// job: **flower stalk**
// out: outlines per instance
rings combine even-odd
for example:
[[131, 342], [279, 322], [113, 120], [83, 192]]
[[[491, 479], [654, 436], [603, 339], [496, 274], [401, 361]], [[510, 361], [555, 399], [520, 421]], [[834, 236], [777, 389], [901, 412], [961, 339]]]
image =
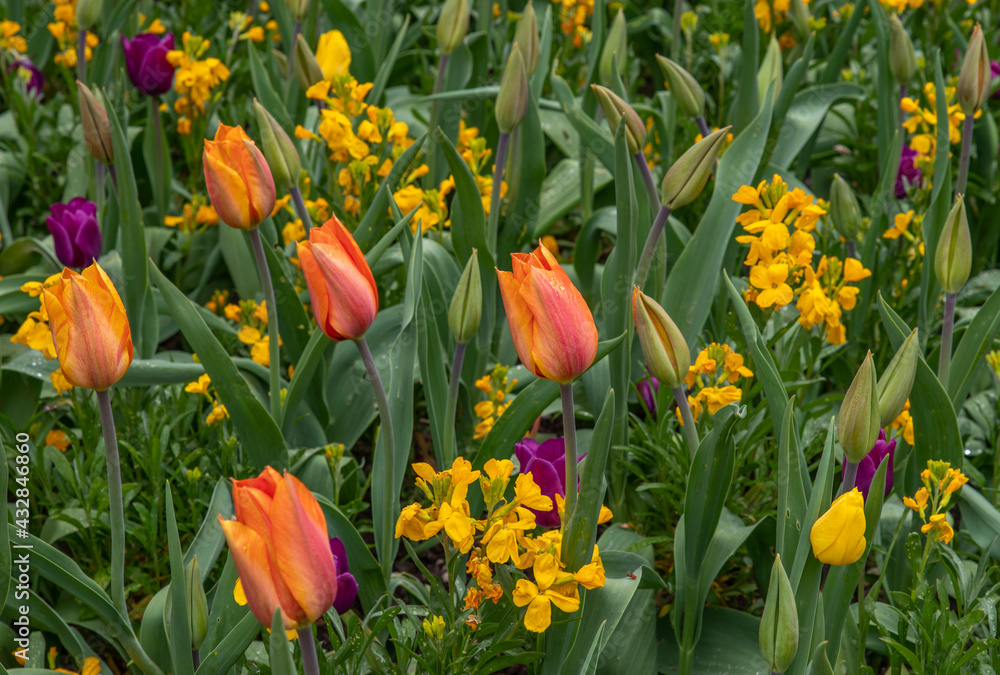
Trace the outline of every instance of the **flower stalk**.
[[578, 484], [578, 458], [572, 382], [559, 384], [562, 404], [565, 446], [566, 490], [564, 522], [570, 522], [576, 507]]
[[641, 288], [645, 285], [652, 259], [660, 237], [671, 211], [669, 207], [661, 205], [658, 211], [649, 233], [641, 254], [636, 274], [635, 285]]
[[858, 462], [849, 461], [845, 456], [845, 475], [842, 488], [842, 494], [846, 494], [850, 491], [855, 488], [859, 464]]
[[974, 120], [973, 116], [966, 116], [963, 124], [959, 167], [955, 187], [955, 195], [965, 194], [968, 176], [970, 160], [971, 144]]
[[692, 461], [697, 451], [700, 442], [696, 426], [686, 394], [682, 386], [677, 386], [672, 390], [676, 402], [681, 414], [685, 436], [688, 444]]
[[502, 182], [504, 177], [510, 138], [510, 133], [502, 132], [499, 135], [496, 153], [491, 194], [490, 209], [488, 224], [488, 241], [495, 252], [498, 233], [498, 227]]
[[312, 225], [311, 217], [306, 207], [301, 191], [297, 184], [289, 188], [289, 193], [292, 199], [296, 213], [300, 219], [307, 235]]
[[461, 379], [461, 373], [467, 344], [459, 342], [456, 346], [450, 375], [448, 392], [445, 412], [442, 448], [443, 466], [451, 466], [457, 456], [456, 431], [455, 421], [457, 406], [457, 401]]
[[111, 533], [112, 537], [111, 554], [111, 594], [113, 604], [123, 618], [129, 617], [125, 598], [124, 583], [125, 555], [125, 529], [119, 453], [113, 414], [110, 401], [109, 390], [96, 391], [99, 406], [102, 428], [105, 444]]
[[648, 197], [651, 206], [651, 210], [656, 209], [658, 212], [661, 206], [659, 198], [659, 193], [646, 158], [641, 149], [633, 155], [643, 181]]
[[955, 309], [956, 305], [956, 294], [948, 292], [945, 296], [943, 323], [938, 368], [938, 378], [942, 385], [947, 388], [949, 379]]
[[269, 357], [269, 376], [271, 416], [279, 425], [281, 418], [280, 365], [280, 342], [277, 309], [274, 291], [262, 242], [258, 228], [253, 228], [249, 232], [267, 308], [268, 321]]
[[319, 675], [319, 666], [317, 653], [311, 625], [298, 631], [300, 645], [303, 661], [303, 670], [306, 675]]

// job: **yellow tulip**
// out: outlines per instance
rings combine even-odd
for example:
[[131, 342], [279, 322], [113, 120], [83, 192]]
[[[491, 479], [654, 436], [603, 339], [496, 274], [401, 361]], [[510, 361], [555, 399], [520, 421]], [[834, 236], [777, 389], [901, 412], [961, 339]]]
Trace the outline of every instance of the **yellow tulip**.
[[830, 508], [814, 524], [810, 533], [810, 541], [814, 555], [821, 562], [832, 565], [849, 565], [860, 559], [866, 549], [864, 501], [860, 491], [856, 488], [834, 500]]

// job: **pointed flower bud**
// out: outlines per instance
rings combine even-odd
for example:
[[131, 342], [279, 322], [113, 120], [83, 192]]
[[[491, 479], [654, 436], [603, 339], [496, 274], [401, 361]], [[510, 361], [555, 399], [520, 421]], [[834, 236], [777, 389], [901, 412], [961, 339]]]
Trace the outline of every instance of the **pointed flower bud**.
[[96, 25], [101, 16], [103, 5], [103, 0], [78, 0], [76, 6], [76, 19], [79, 29], [84, 30], [90, 30]]
[[533, 3], [528, 1], [518, 23], [513, 41], [519, 45], [524, 59], [526, 72], [530, 76], [537, 68], [540, 56], [540, 49], [536, 14], [533, 8]]
[[468, 0], [446, 0], [439, 16], [436, 28], [436, 35], [439, 48], [443, 54], [450, 54], [462, 44], [468, 31], [470, 14], [469, 13]]
[[197, 556], [195, 555], [185, 571], [185, 576], [188, 614], [192, 644], [192, 648], [196, 650], [200, 648], [207, 635], [209, 616], [207, 597], [202, 584]]
[[301, 161], [295, 145], [285, 131], [265, 108], [254, 98], [253, 106], [260, 133], [262, 150], [269, 166], [274, 180], [285, 188], [290, 189], [297, 184], [301, 170]]
[[836, 566], [852, 564], [861, 558], [865, 550], [867, 542], [865, 537], [866, 521], [864, 510], [864, 502], [861, 492], [856, 487], [833, 501], [828, 511], [817, 519], [810, 531], [810, 543], [815, 557], [822, 563]]
[[474, 249], [460, 279], [450, 306], [448, 316], [449, 326], [457, 342], [464, 344], [469, 342], [475, 335], [479, 327], [482, 309], [482, 286], [476, 249]]
[[891, 72], [898, 83], [907, 85], [912, 79], [916, 70], [916, 58], [914, 48], [909, 35], [896, 14], [891, 14], [890, 19], [890, 44], [889, 59]]
[[111, 164], [114, 159], [109, 120], [107, 112], [89, 88], [78, 80], [77, 82], [81, 117], [84, 139], [89, 152], [97, 160], [106, 164]]
[[962, 65], [957, 86], [957, 97], [963, 111], [967, 115], [973, 115], [982, 105], [989, 93], [991, 78], [991, 70], [988, 52], [981, 27], [977, 24], [968, 45]]
[[937, 279], [946, 293], [958, 293], [968, 279], [971, 269], [972, 254], [971, 239], [963, 195], [959, 195], [947, 219], [936, 248], [934, 262], [934, 270]]
[[615, 69], [617, 67], [617, 75], [623, 78], [626, 72], [627, 58], [627, 28], [623, 10], [619, 9], [610, 26], [601, 54], [598, 66], [598, 79], [604, 85], [610, 87], [614, 85]]
[[799, 626], [796, 603], [793, 591], [778, 554], [772, 567], [765, 606], [759, 629], [759, 647], [772, 672], [783, 673], [791, 663], [797, 651]]
[[674, 163], [667, 172], [662, 182], [660, 192], [662, 204], [674, 210], [688, 204], [699, 196], [715, 166], [715, 162], [731, 127], [727, 126], [709, 135], [691, 147], [679, 158]]
[[496, 101], [495, 116], [498, 127], [502, 133], [509, 133], [515, 129], [524, 117], [527, 109], [529, 93], [524, 60], [519, 46], [516, 42], [512, 47], [502, 79]]
[[286, 0], [286, 4], [291, 15], [295, 20], [300, 22], [304, 20], [309, 8], [309, 0]]
[[700, 84], [682, 67], [670, 59], [660, 55], [656, 55], [656, 59], [664, 74], [671, 94], [677, 101], [682, 111], [690, 117], [695, 118], [704, 115], [705, 96]]
[[623, 116], [625, 117], [626, 127], [625, 134], [629, 152], [634, 155], [641, 152], [646, 138], [646, 129], [640, 117], [627, 102], [615, 94], [609, 89], [600, 85], [593, 84], [591, 86], [601, 106], [613, 134], [615, 133]]
[[855, 240], [861, 227], [861, 213], [859, 204], [852, 188], [839, 174], [835, 173], [831, 184], [830, 201], [830, 213], [833, 223], [839, 234], [849, 241]]
[[878, 381], [878, 392], [880, 416], [880, 427], [884, 428], [889, 426], [902, 411], [909, 396], [914, 382], [919, 353], [918, 330], [915, 328], [895, 354], [882, 376]]
[[847, 460], [856, 464], [867, 455], [877, 439], [881, 419], [880, 414], [876, 371], [870, 350], [846, 393], [838, 415], [838, 436]]
[[292, 68], [294, 76], [300, 88], [305, 91], [314, 84], [323, 80], [323, 72], [316, 58], [302, 34], [300, 33], [297, 38], [294, 51]]
[[638, 287], [634, 287], [632, 298], [633, 317], [643, 353], [649, 372], [663, 384], [672, 389], [679, 386], [687, 374], [691, 362], [689, 349], [683, 336], [676, 325], [662, 307], [654, 300], [642, 292]]
[[287, 79], [289, 75], [288, 64], [288, 58], [280, 49], [273, 49], [271, 53], [274, 59], [281, 77]]

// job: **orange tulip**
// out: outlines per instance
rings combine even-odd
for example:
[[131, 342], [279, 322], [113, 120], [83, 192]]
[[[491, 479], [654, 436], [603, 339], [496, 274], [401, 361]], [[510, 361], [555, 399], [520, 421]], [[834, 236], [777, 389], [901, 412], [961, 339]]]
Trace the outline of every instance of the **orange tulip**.
[[333, 605], [337, 590], [336, 564], [330, 546], [326, 522], [320, 506], [309, 490], [296, 478], [287, 472], [283, 475], [268, 466], [257, 478], [233, 481], [233, 498], [237, 520], [219, 519], [251, 610], [262, 624], [270, 626], [274, 611], [280, 606], [286, 629], [294, 629], [311, 624]]
[[370, 269], [363, 254], [351, 234], [334, 215], [322, 227], [310, 229], [308, 241], [299, 243], [297, 248], [302, 271], [306, 279], [314, 314], [318, 324], [327, 336], [336, 341], [360, 339], [374, 320], [379, 306], [378, 291]]
[[122, 378], [132, 362], [133, 350], [130, 328], [123, 304], [113, 284], [100, 266], [95, 262], [80, 274], [66, 267], [56, 284], [43, 290], [43, 296], [53, 340], [61, 368], [67, 380], [75, 386], [104, 391]]
[[500, 288], [515, 348], [522, 363], [538, 376], [561, 383], [568, 383], [585, 371], [592, 363], [596, 354], [598, 334], [591, 311], [580, 293], [573, 285], [550, 251], [540, 245], [533, 253], [512, 253], [513, 272], [497, 271]]
[[230, 127], [220, 123], [214, 141], [204, 140], [203, 162], [206, 184], [212, 204], [221, 220], [230, 226], [239, 229], [251, 229], [256, 227], [265, 219], [270, 216], [275, 204], [276, 193], [271, 171], [262, 153], [241, 127]]

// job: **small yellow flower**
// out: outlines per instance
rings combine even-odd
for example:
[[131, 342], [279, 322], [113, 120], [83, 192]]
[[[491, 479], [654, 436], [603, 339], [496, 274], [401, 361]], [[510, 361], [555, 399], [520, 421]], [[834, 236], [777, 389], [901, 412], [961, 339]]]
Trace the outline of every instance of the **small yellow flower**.
[[440, 640], [444, 637], [445, 623], [443, 617], [435, 615], [424, 619], [422, 626], [425, 633], [428, 637]]
[[211, 426], [230, 416], [224, 405], [223, 405], [216, 400], [213, 403], [213, 408], [205, 419], [206, 425]]
[[45, 439], [45, 445], [50, 445], [63, 452], [65, 452], [70, 444], [70, 441], [65, 431], [58, 429], [54, 429], [49, 431]]
[[211, 382], [209, 374], [203, 374], [197, 379], [199, 380], [190, 383], [185, 386], [185, 391], [189, 393], [200, 394], [207, 394]]

